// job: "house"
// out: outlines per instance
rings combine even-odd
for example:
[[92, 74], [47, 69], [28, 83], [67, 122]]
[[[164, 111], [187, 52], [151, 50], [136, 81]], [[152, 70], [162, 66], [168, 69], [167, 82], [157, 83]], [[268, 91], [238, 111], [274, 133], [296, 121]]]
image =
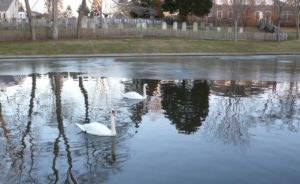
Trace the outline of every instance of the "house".
[[17, 17], [20, 19], [26, 19], [26, 13], [24, 8], [22, 7], [24, 6], [19, 6], [18, 13], [19, 16]]
[[[274, 0], [245, 0], [243, 11], [240, 16], [240, 20], [239, 25], [244, 27], [251, 26], [257, 26], [262, 19], [269, 23], [277, 23], [278, 19], [280, 19], [282, 26], [295, 26], [295, 19], [293, 13], [292, 7], [288, 4], [282, 2], [283, 6], [282, 5], [282, 10], [279, 18], [278, 13], [278, 9], [274, 3]], [[217, 26], [231, 26], [233, 22], [232, 19], [233, 19], [232, 4], [232, 0], [213, 0], [213, 6], [211, 9], [210, 13], [207, 17], [207, 21], [212, 22]]]
[[0, 0], [0, 19], [9, 20], [13, 18], [19, 18], [19, 14], [18, 11], [20, 4], [18, 0]]

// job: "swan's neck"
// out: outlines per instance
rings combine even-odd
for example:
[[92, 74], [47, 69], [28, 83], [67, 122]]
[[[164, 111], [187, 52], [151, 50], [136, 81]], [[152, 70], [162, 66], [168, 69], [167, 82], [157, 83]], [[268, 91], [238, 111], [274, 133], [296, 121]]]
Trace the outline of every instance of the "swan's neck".
[[113, 114], [111, 117], [111, 133], [112, 135], [116, 135], [115, 121], [115, 118]]
[[146, 85], [144, 85], [143, 88], [143, 97], [146, 98], [147, 97], [146, 90]]

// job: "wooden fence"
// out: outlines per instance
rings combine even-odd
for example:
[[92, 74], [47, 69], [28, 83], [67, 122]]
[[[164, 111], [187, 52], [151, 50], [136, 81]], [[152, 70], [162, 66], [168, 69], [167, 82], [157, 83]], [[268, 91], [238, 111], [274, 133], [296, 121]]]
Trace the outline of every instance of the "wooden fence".
[[[164, 30], [157, 28], [149, 28], [145, 29], [139, 28], [125, 28], [121, 29], [115, 28], [103, 29], [105, 28], [99, 29], [100, 28], [94, 29], [86, 28], [81, 30], [80, 37], [83, 38], [95, 39], [100, 38], [123, 37], [173, 37], [180, 38], [203, 39], [226, 40], [231, 40], [235, 37], [233, 32], [229, 32], [213, 30], [206, 31], [204, 30], [192, 31], [194, 30], [176, 30], [170, 29]], [[269, 41], [273, 41], [278, 40], [278, 36], [280, 36], [280, 40], [287, 40], [287, 33], [282, 33], [278, 34], [274, 33], [252, 32], [244, 32], [242, 33], [238, 33], [237, 36], [238, 40], [246, 40]], [[30, 33], [26, 30], [0, 30], [0, 41], [28, 40], [30, 39]], [[59, 39], [68, 39], [75, 38], [76, 34], [76, 29], [59, 29]], [[41, 40], [50, 38], [50, 29], [46, 28], [36, 30], [36, 35], [37, 39]]]

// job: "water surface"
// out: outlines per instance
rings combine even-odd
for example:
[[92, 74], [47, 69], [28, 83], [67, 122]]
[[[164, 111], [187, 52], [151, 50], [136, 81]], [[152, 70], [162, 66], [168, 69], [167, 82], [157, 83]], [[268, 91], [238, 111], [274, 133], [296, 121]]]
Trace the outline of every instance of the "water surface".
[[[299, 56], [250, 56], [248, 57], [187, 57], [165, 58], [115, 58], [52, 60], [0, 60], [0, 67], [0, 183], [156, 183], [300, 183], [300, 141], [299, 127], [300, 119], [300, 104], [298, 83], [299, 79]], [[88, 135], [81, 132], [75, 124], [96, 121], [109, 125], [111, 108], [116, 110], [117, 136], [113, 138]], [[142, 87], [146, 82], [149, 86], [147, 91], [148, 97], [145, 101], [123, 100], [120, 93], [134, 90], [142, 94]]]

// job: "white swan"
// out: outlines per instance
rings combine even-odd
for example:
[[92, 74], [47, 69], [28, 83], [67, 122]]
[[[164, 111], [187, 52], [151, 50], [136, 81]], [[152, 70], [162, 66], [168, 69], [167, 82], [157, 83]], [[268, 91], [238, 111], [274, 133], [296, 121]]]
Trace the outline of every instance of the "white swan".
[[106, 125], [96, 122], [94, 122], [86, 124], [81, 125], [76, 123], [76, 124], [80, 129], [86, 133], [99, 136], [114, 136], [116, 135], [115, 122], [115, 113], [116, 112], [112, 111], [111, 118], [111, 129], [109, 129]]
[[143, 96], [136, 92], [132, 92], [122, 93], [121, 94], [124, 98], [133, 99], [141, 100], [142, 99], [146, 99], [147, 97], [146, 90], [146, 86], [147, 88], [148, 84], [144, 84], [143, 87]]

